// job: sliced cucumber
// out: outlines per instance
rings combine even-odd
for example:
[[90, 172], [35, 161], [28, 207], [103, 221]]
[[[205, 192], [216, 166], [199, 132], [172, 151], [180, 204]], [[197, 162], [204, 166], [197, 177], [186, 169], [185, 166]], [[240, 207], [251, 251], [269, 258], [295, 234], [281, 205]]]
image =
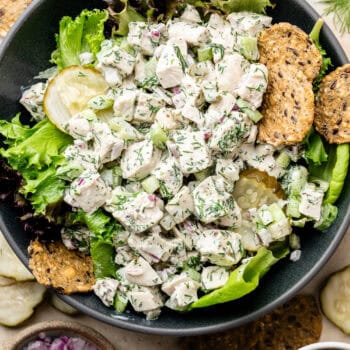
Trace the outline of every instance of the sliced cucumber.
[[322, 310], [327, 318], [346, 334], [350, 334], [350, 266], [348, 266], [343, 269], [335, 273], [329, 277], [320, 293], [320, 299]]
[[56, 294], [52, 293], [50, 297], [50, 304], [55, 308], [63, 313], [70, 315], [73, 315], [78, 314], [78, 311], [74, 308], [69, 305], [59, 298]]
[[22, 282], [2, 287], [0, 289], [0, 324], [7, 326], [16, 326], [28, 319], [33, 313], [36, 306], [42, 302], [46, 288], [34, 282]]
[[34, 280], [33, 275], [29, 271], [22, 263], [14, 253], [1, 233], [0, 234], [0, 276], [14, 279], [17, 281], [27, 281]]

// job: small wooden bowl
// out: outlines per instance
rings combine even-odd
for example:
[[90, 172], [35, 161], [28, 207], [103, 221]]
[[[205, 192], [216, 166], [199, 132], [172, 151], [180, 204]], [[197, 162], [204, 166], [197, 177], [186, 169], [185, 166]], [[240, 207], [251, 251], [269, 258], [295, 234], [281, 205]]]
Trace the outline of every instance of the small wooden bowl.
[[81, 338], [96, 346], [100, 350], [116, 350], [112, 344], [101, 334], [91, 328], [79, 323], [66, 322], [60, 321], [50, 321], [48, 322], [43, 322], [36, 324], [21, 331], [12, 339], [6, 344], [4, 346], [3, 350], [22, 350], [24, 346], [38, 338], [39, 333], [43, 332], [50, 337], [58, 337], [63, 335], [80, 337]]

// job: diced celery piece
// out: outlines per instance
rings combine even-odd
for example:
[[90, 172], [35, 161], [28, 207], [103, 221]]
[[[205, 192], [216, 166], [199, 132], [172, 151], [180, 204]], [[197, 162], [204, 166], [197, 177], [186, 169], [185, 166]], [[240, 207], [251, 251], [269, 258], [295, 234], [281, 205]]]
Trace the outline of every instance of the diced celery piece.
[[118, 117], [115, 117], [109, 121], [109, 125], [111, 129], [112, 130], [116, 132], [117, 136], [123, 140], [128, 141], [133, 141], [139, 139], [139, 134], [137, 130], [130, 124], [122, 118]]
[[116, 295], [114, 301], [114, 307], [117, 312], [122, 313], [124, 312], [127, 306], [127, 299], [124, 298], [117, 294]]
[[118, 167], [114, 167], [116, 168], [109, 168], [104, 169], [101, 173], [101, 176], [104, 181], [106, 184], [107, 185], [113, 187], [120, 186], [122, 182], [121, 169]]
[[193, 268], [185, 267], [184, 272], [192, 279], [198, 282], [202, 281], [201, 280], [201, 274]]
[[158, 190], [160, 186], [160, 184], [158, 180], [155, 176], [152, 175], [150, 176], [141, 182], [141, 184], [144, 189], [147, 193], [151, 194]]
[[145, 65], [145, 70], [144, 72], [146, 77], [151, 77], [156, 76], [156, 69], [158, 61], [157, 60], [155, 57], [152, 57]]
[[286, 217], [283, 211], [279, 205], [275, 203], [273, 203], [268, 207], [271, 214], [274, 222], [278, 222], [285, 219]]
[[208, 47], [204, 48], [200, 48], [197, 53], [199, 62], [207, 61], [208, 60], [212, 60], [213, 58], [213, 51], [212, 47]]
[[99, 95], [90, 99], [87, 104], [89, 108], [91, 108], [97, 110], [103, 110], [111, 108], [113, 106], [114, 100], [110, 98], [105, 95]]
[[133, 56], [136, 56], [136, 52], [134, 48], [129, 44], [126, 38], [123, 38], [123, 39], [120, 44], [120, 48], [128, 53]]
[[310, 219], [305, 217], [300, 219], [295, 220], [291, 220], [291, 225], [295, 227], [300, 227], [300, 228], [304, 227], [307, 222], [311, 220]]
[[294, 218], [300, 218], [301, 216], [299, 209], [300, 202], [295, 198], [290, 198], [288, 199], [287, 208], [287, 216]]
[[165, 149], [165, 144], [168, 138], [166, 132], [157, 124], [153, 124], [150, 130], [150, 136], [153, 143], [156, 147], [161, 149]]
[[252, 109], [250, 104], [242, 99], [237, 99], [236, 103], [241, 111], [242, 112], [246, 114], [254, 123], [256, 123], [261, 120], [263, 116], [258, 110], [254, 110]]
[[201, 181], [200, 182], [204, 180], [210, 176], [211, 174], [212, 176], [212, 168], [207, 168], [203, 170], [194, 174], [197, 181]]
[[292, 249], [297, 250], [295, 249], [300, 249], [301, 245], [300, 244], [300, 238], [297, 234], [293, 233], [289, 236], [289, 244]]
[[278, 155], [278, 156], [276, 160], [277, 165], [285, 169], [289, 166], [291, 159], [288, 153], [284, 151]]
[[259, 59], [259, 55], [257, 38], [253, 37], [247, 37], [242, 37], [240, 41], [240, 52], [244, 57], [250, 61], [256, 61]]

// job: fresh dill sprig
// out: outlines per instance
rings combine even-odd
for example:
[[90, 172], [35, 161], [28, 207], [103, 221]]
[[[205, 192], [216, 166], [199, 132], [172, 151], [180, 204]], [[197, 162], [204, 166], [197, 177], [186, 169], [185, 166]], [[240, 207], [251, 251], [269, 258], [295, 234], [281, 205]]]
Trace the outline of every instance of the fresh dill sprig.
[[334, 17], [334, 22], [337, 27], [338, 27], [339, 31], [343, 34], [346, 32], [350, 32], [350, 1], [348, 0], [322, 0], [319, 2], [325, 5], [326, 5], [325, 12], [324, 10], [324, 15], [327, 15], [332, 14]]

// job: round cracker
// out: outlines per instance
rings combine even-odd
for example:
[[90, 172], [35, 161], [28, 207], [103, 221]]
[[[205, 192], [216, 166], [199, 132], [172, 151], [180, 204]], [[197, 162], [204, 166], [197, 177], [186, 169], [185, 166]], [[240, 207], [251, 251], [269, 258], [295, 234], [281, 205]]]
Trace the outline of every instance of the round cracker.
[[328, 143], [336, 143], [338, 144], [350, 142], [350, 64], [346, 64], [332, 72], [324, 78], [320, 86], [317, 98], [315, 110], [315, 118], [314, 123], [318, 132], [324, 136]]
[[183, 349], [194, 350], [209, 350], [219, 348], [218, 344], [220, 344], [220, 348], [227, 350], [257, 350], [262, 349], [266, 350], [293, 349], [297, 350], [301, 347], [318, 341], [321, 335], [322, 327], [322, 317], [314, 297], [310, 295], [299, 295], [272, 312], [246, 325], [224, 332], [204, 336], [179, 339]]
[[0, 36], [5, 36], [11, 27], [15, 22], [18, 18], [29, 5], [33, 0], [0, 0]]
[[309, 80], [312, 81], [318, 76], [322, 63], [322, 57], [318, 49], [306, 33], [296, 26], [289, 23], [282, 22], [274, 25], [261, 33], [258, 44], [259, 46], [260, 58], [260, 62], [266, 65], [270, 68], [277, 63], [294, 66], [304, 73]]
[[290, 65], [275, 64], [269, 71], [269, 82], [266, 94], [265, 94], [261, 112], [263, 117], [259, 125], [259, 133], [258, 138], [260, 142], [271, 144], [275, 146], [286, 145], [291, 145], [302, 141], [312, 126], [314, 115], [314, 96], [312, 88], [312, 83], [308, 81], [304, 74], [295, 67]]
[[30, 257], [29, 262], [29, 266], [33, 273], [36, 279], [39, 283], [48, 287], [52, 287], [65, 294], [88, 292], [92, 290], [95, 282], [93, 271], [93, 265], [91, 257], [75, 251], [68, 250], [61, 242], [57, 242], [45, 244], [36, 240], [31, 242], [28, 250]]

